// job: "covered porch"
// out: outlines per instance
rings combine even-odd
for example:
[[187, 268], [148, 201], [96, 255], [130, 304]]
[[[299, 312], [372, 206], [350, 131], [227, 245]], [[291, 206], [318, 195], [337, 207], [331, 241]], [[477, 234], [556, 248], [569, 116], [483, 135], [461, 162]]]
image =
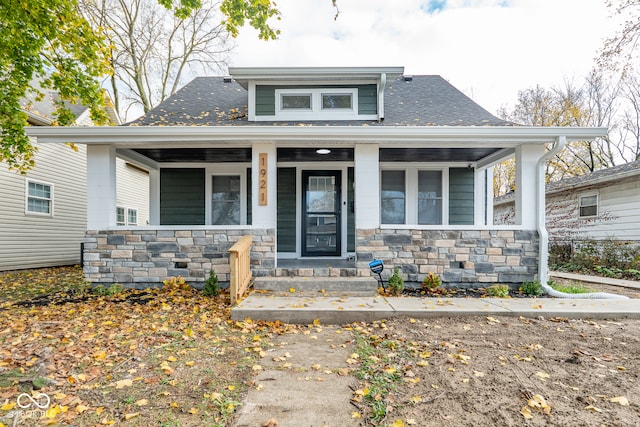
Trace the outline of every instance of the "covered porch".
[[[419, 281], [431, 271], [453, 286], [495, 282], [518, 283], [546, 277], [546, 237], [539, 224], [544, 225], [544, 172], [545, 144], [560, 145], [567, 141], [588, 139], [606, 134], [606, 129], [517, 127], [400, 127], [302, 126], [188, 127], [68, 128], [35, 128], [29, 132], [41, 142], [72, 142], [87, 144], [88, 183], [88, 228], [84, 244], [85, 277], [95, 283], [122, 283], [140, 287], [159, 283], [168, 277], [181, 275], [189, 282], [203, 282], [213, 268], [223, 283], [229, 280], [228, 249], [244, 235], [252, 234], [251, 268], [255, 277], [370, 277], [369, 261], [382, 258], [388, 275], [396, 265], [406, 280]], [[118, 226], [116, 216], [115, 160], [118, 156], [150, 171], [150, 222], [145, 226]], [[493, 164], [515, 155], [517, 171], [516, 224], [512, 226], [493, 226], [492, 205]]]

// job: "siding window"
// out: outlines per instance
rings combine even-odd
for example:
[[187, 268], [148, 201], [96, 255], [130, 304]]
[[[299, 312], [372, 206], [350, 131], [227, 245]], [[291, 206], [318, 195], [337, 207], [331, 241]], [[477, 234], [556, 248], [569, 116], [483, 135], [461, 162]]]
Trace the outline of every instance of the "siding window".
[[27, 189], [26, 212], [29, 214], [33, 214], [49, 216], [53, 216], [53, 185], [40, 182], [38, 182], [27, 180]]
[[326, 88], [319, 87], [317, 88], [281, 88], [275, 89], [275, 118], [282, 120], [339, 120], [364, 119], [358, 116], [358, 94], [358, 88]]
[[381, 175], [382, 179], [381, 186], [381, 222], [384, 224], [405, 224], [406, 195], [405, 184], [405, 171], [382, 171]]
[[137, 209], [135, 209], [129, 208], [131, 209], [127, 209], [127, 221], [128, 225], [138, 225], [137, 214]]
[[579, 217], [581, 218], [592, 217], [597, 216], [598, 212], [598, 195], [588, 195], [584, 196], [579, 196]]
[[418, 224], [428, 224], [433, 225], [438, 224], [442, 224], [442, 171], [418, 171]]
[[124, 207], [117, 207], [116, 210], [116, 223], [118, 226], [122, 226], [126, 225], [126, 220], [125, 216], [126, 210]]
[[241, 214], [241, 187], [239, 175], [213, 175], [212, 180], [212, 225], [238, 225], [241, 221], [240, 212]]

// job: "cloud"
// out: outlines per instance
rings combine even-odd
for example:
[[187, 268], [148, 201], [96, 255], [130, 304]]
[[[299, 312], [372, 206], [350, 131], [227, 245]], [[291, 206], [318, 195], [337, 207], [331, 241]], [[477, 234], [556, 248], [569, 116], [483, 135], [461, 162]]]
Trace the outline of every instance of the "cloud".
[[238, 40], [238, 47], [231, 66], [405, 66], [406, 74], [440, 74], [493, 113], [503, 104], [516, 102], [517, 92], [539, 84], [543, 86], [560, 85], [565, 78], [587, 75], [604, 37], [613, 34], [613, 23], [602, 0], [406, 0], [394, 2], [387, 0], [338, 0], [339, 16], [334, 20], [335, 10], [329, 0], [281, 0], [277, 3], [282, 13], [282, 21], [277, 23], [282, 31], [280, 40], [260, 42], [251, 28], [244, 28]]

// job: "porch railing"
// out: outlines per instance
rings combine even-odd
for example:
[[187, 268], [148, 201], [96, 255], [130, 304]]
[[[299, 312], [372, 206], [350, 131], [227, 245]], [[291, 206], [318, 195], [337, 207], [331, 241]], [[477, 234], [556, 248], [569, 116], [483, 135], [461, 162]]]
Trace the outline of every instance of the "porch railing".
[[253, 235], [245, 235], [229, 249], [230, 257], [230, 287], [231, 303], [234, 304], [240, 300], [246, 291], [252, 278], [252, 273], [250, 267], [250, 254]]

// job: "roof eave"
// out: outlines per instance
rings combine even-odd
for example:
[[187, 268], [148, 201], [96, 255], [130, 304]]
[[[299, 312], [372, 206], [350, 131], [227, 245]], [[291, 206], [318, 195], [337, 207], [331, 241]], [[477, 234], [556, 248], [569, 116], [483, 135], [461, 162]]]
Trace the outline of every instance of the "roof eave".
[[607, 135], [607, 128], [565, 127], [526, 127], [502, 126], [470, 127], [424, 126], [375, 127], [359, 126], [180, 126], [60, 127], [42, 126], [27, 129], [27, 135], [37, 137], [40, 142], [70, 142], [92, 144], [132, 145], [138, 143], [168, 143], [195, 142], [210, 143], [214, 141], [224, 142], [253, 141], [290, 141], [297, 142], [306, 141], [376, 143], [394, 142], [417, 143], [433, 142], [448, 146], [477, 144], [498, 143], [505, 147], [531, 143], [549, 143], [564, 135], [568, 141], [584, 141]]

